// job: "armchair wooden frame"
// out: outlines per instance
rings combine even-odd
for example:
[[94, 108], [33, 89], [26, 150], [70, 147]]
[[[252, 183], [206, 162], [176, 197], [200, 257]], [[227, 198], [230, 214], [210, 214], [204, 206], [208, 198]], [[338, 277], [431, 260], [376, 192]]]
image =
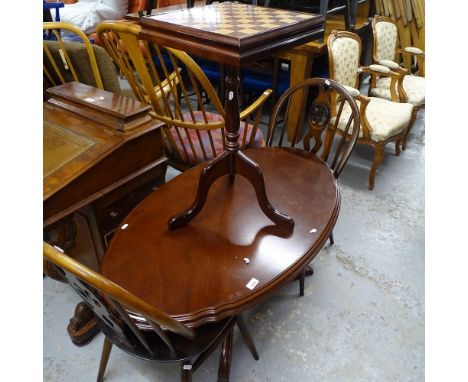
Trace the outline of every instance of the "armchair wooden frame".
[[[123, 22], [106, 22], [99, 25], [97, 31], [104, 47], [119, 66], [129, 82], [135, 94], [140, 101], [148, 103], [153, 107], [152, 116], [166, 124], [162, 129], [171, 165], [182, 170], [204, 161], [211, 160], [225, 150], [225, 111], [213, 86], [196, 62], [186, 53], [175, 49], [164, 47], [140, 37], [141, 26]], [[267, 89], [257, 100], [240, 113], [239, 118], [244, 128], [241, 137], [241, 148], [253, 147], [263, 107], [272, 91]], [[221, 131], [222, 147], [216, 147], [216, 141], [213, 134]], [[251, 126], [246, 121], [253, 115], [253, 122]], [[191, 134], [190, 130], [195, 131], [195, 135]]]
[[[407, 55], [416, 58], [420, 76], [424, 79], [425, 57], [425, 52], [418, 48], [412, 47], [408, 47], [398, 48], [399, 44], [399, 31], [397, 23], [392, 18], [379, 15], [375, 15], [372, 21], [373, 43], [372, 59], [375, 64], [384, 65], [401, 76], [398, 82], [397, 92], [393, 82], [390, 84], [391, 100], [395, 102], [408, 102], [408, 97], [404, 87], [404, 80], [406, 76], [412, 75], [409, 70], [404, 68], [397, 62], [395, 60], [400, 54], [404, 56]], [[392, 60], [382, 60], [378, 55], [379, 39], [377, 29], [377, 24], [382, 22], [390, 23], [394, 25], [397, 32], [395, 44], [395, 54]], [[377, 80], [378, 76], [372, 75], [370, 80], [369, 93], [370, 95], [371, 90], [377, 86]], [[402, 149], [406, 150], [408, 135], [411, 129], [408, 129], [402, 141]], [[425, 104], [424, 103], [420, 105], [414, 105], [413, 114], [417, 115], [418, 111], [425, 108]]]
[[[358, 70], [355, 77], [355, 82], [350, 91], [353, 95], [356, 101], [359, 101], [359, 107], [362, 136], [358, 138], [357, 143], [369, 145], [374, 148], [374, 157], [369, 177], [369, 189], [373, 191], [376, 172], [383, 159], [385, 145], [391, 142], [395, 142], [395, 150], [396, 156], [400, 155], [402, 141], [413, 124], [417, 115], [413, 112], [407, 128], [402, 132], [377, 142], [371, 139], [371, 135], [373, 130], [366, 116], [366, 110], [372, 98], [361, 95], [359, 91], [359, 73], [365, 73], [376, 75], [387, 76], [391, 78], [391, 82], [393, 86], [397, 85], [399, 90], [402, 86], [401, 81], [401, 74], [394, 72], [387, 68], [379, 65], [372, 65], [368, 67], [361, 67], [358, 62]], [[332, 50], [333, 43], [338, 39], [343, 38], [349, 38], [354, 40], [358, 43], [359, 49], [358, 57], [361, 57], [362, 46], [361, 39], [356, 34], [346, 31], [333, 31], [330, 35], [327, 42], [329, 59], [330, 78], [335, 80], [334, 65], [334, 56]], [[391, 97], [397, 97], [394, 91]], [[339, 129], [337, 133], [342, 134]]]
[[[63, 65], [66, 70], [69, 70], [74, 80], [80, 82], [77, 72], [69, 55], [63, 40], [62, 40], [60, 31], [63, 30], [73, 33], [79, 37], [84, 45], [86, 50], [97, 87], [103, 90], [103, 85], [96, 59], [92, 46], [88, 38], [84, 32], [76, 26], [72, 24], [63, 22], [43, 22], [43, 30], [47, 33], [52, 33], [60, 47], [60, 55], [63, 61]], [[54, 59], [50, 50], [47, 45], [46, 40], [43, 43], [43, 53], [54, 72], [52, 72], [44, 65], [43, 67], [44, 77], [53, 87], [67, 82]]]
[[259, 359], [252, 341], [246, 326], [240, 317], [231, 317], [216, 323], [208, 324], [196, 329], [190, 328], [167, 315], [103, 276], [62, 253], [54, 247], [43, 243], [43, 258], [79, 294], [87, 305], [91, 308], [98, 319], [98, 323], [105, 336], [97, 380], [99, 382], [103, 380], [110, 353], [114, 344], [129, 354], [145, 360], [160, 362], [176, 362], [181, 364], [181, 382], [191, 381], [192, 374], [221, 343], [223, 343], [219, 364], [218, 379], [228, 381], [232, 349], [234, 325], [237, 323], [255, 359]]

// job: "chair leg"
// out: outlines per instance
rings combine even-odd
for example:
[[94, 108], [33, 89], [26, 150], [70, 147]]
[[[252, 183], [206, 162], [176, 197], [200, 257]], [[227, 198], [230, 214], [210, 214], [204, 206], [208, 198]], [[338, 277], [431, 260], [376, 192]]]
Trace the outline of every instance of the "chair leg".
[[407, 145], [408, 136], [411, 129], [415, 122], [418, 110], [418, 109], [413, 108], [411, 119], [409, 124], [404, 134], [402, 145], [402, 149], [405, 150]]
[[101, 358], [97, 380], [97, 382], [102, 382], [108, 361], [109, 357], [112, 347], [112, 343], [106, 336], [104, 339]]
[[300, 292], [300, 296], [304, 296], [304, 292], [305, 278], [305, 268], [301, 273], [299, 279]]
[[181, 366], [181, 382], [191, 382], [192, 380], [192, 365], [190, 361], [185, 361]]
[[401, 144], [402, 138], [400, 138], [395, 141], [395, 152], [396, 156], [399, 156], [401, 152]]
[[231, 329], [229, 333], [226, 337], [223, 343], [219, 361], [218, 375], [217, 382], [229, 382], [229, 378], [231, 361], [232, 354], [233, 336], [233, 329]]
[[332, 231], [329, 237], [330, 244], [331, 246], [335, 244], [334, 243], [333, 231]]
[[375, 146], [375, 151], [374, 158], [372, 166], [369, 177], [369, 190], [373, 190], [374, 188], [374, 180], [376, 173], [377, 169], [382, 161], [384, 156], [384, 145], [383, 143], [379, 143], [379, 144]]
[[251, 336], [244, 318], [242, 315], [240, 315], [236, 317], [236, 321], [243, 338], [252, 355], [255, 360], [259, 360], [259, 358], [258, 353], [253, 340]]

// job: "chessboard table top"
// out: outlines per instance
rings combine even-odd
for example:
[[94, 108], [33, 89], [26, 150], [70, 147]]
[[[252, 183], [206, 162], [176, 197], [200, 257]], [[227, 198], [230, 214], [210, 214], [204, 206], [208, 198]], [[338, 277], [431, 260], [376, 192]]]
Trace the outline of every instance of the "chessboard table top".
[[176, 10], [140, 19], [143, 36], [154, 39], [164, 45], [171, 46], [205, 58], [236, 66], [240, 66], [281, 50], [307, 42], [317, 38], [323, 33], [324, 21], [323, 16], [312, 14], [230, 2], [223, 2], [200, 7]]

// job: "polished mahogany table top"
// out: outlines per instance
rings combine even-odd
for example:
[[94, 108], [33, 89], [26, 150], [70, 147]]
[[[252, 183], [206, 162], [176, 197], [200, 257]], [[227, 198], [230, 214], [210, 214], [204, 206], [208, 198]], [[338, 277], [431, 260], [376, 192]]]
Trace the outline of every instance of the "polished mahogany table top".
[[269, 199], [280, 209], [292, 217], [296, 223], [292, 235], [281, 231], [264, 215], [257, 203], [254, 189], [244, 177], [237, 175], [234, 183], [230, 183], [227, 175], [217, 180], [210, 189], [206, 204], [198, 216], [186, 226], [174, 231], [168, 230], [167, 219], [191, 203], [196, 191], [202, 165], [186, 171], [158, 189], [144, 200], [124, 219], [102, 261], [100, 270], [102, 274], [151, 304], [189, 326], [194, 327], [243, 312], [298, 275], [324, 245], [332, 230], [337, 219], [340, 205], [340, 193], [335, 179], [327, 164], [317, 157], [301, 150], [286, 148], [262, 148], [246, 150], [246, 154], [261, 166], [265, 179], [265, 184]]

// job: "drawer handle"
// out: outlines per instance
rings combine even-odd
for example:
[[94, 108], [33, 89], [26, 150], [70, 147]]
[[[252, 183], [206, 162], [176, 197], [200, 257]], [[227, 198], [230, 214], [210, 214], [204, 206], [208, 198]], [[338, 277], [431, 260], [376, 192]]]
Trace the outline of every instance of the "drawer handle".
[[116, 218], [119, 216], [119, 213], [115, 211], [111, 211], [113, 212], [109, 212], [111, 213], [109, 214], [111, 218], [115, 219]]

